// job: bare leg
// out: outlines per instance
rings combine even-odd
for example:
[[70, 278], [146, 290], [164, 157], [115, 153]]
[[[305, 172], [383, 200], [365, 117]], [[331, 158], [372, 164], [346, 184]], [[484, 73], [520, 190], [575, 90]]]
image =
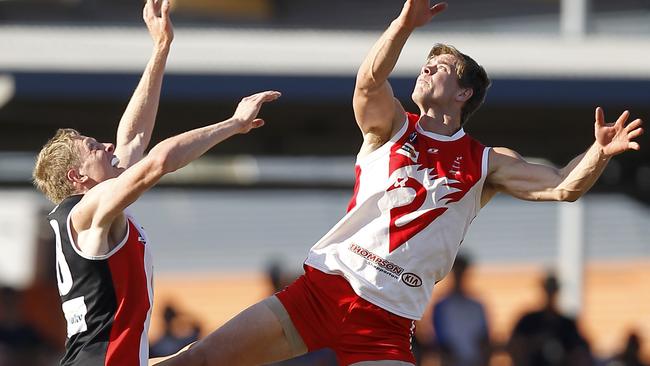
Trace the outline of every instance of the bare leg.
[[218, 365], [231, 366], [238, 366], [259, 365], [278, 361], [294, 357], [306, 352], [306, 347], [293, 347], [287, 339], [282, 324], [275, 313], [265, 303], [260, 302], [243, 311], [207, 337], [191, 346], [188, 350], [158, 364], [158, 366], [214, 366]]

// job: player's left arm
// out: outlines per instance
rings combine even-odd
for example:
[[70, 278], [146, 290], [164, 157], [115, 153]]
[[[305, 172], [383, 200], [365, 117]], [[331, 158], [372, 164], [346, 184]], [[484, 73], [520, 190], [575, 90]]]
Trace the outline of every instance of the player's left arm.
[[539, 201], [575, 201], [590, 189], [599, 177], [612, 157], [628, 150], [640, 150], [640, 144], [633, 140], [640, 136], [643, 132], [641, 119], [637, 119], [625, 125], [630, 115], [628, 111], [623, 112], [615, 123], [606, 123], [603, 110], [598, 106], [595, 113], [595, 142], [586, 152], [576, 157], [566, 166], [560, 169], [540, 164], [536, 164], [525, 161], [517, 152], [507, 148], [495, 148], [491, 150], [489, 171], [484, 192], [484, 201], [496, 192], [503, 192], [524, 200]]
[[149, 144], [154, 126], [159, 103], [164, 71], [173, 36], [173, 27], [169, 17], [170, 7], [169, 0], [147, 0], [143, 10], [143, 17], [154, 44], [152, 54], [130, 101], [120, 121], [117, 132], [115, 155], [120, 159], [120, 167], [127, 168], [142, 159], [145, 150]]

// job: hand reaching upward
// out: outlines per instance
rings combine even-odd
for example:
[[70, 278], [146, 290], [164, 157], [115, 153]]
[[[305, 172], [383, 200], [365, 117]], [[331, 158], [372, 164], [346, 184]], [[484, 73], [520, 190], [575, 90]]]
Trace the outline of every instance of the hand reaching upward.
[[277, 91], [265, 91], [243, 98], [239, 103], [236, 110], [233, 115], [233, 119], [236, 121], [238, 128], [238, 132], [244, 134], [255, 128], [260, 127], [264, 125], [264, 120], [256, 118], [260, 110], [261, 106], [265, 103], [273, 101], [277, 99], [281, 96], [281, 93]]
[[604, 154], [609, 157], [622, 153], [628, 150], [639, 150], [640, 146], [638, 142], [632, 141], [642, 134], [643, 130], [641, 127], [642, 123], [642, 119], [637, 119], [625, 125], [630, 115], [629, 111], [624, 111], [615, 123], [606, 123], [605, 120], [603, 109], [598, 107], [595, 112], [595, 133], [596, 141], [600, 146]]
[[436, 4], [432, 7], [430, 7], [430, 0], [407, 0], [404, 4], [402, 11], [399, 17], [402, 22], [402, 24], [412, 29], [423, 26], [429, 22], [433, 17], [442, 12], [447, 8], [447, 2], [441, 2]]
[[147, 0], [143, 10], [143, 18], [146, 24], [150, 34], [157, 46], [168, 47], [171, 43], [174, 37], [173, 27], [169, 16], [170, 8], [170, 0]]

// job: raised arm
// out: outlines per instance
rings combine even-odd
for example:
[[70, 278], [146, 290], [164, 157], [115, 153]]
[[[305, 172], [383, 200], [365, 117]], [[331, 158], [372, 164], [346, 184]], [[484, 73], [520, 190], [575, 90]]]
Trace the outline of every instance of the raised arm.
[[149, 144], [156, 117], [165, 67], [173, 36], [173, 30], [169, 15], [170, 4], [168, 0], [147, 0], [143, 10], [143, 17], [154, 43], [152, 54], [139, 83], [120, 121], [117, 132], [115, 155], [120, 159], [120, 167], [127, 168], [142, 159], [145, 150]]
[[495, 193], [500, 191], [521, 199], [536, 201], [575, 201], [590, 189], [600, 176], [610, 159], [614, 156], [629, 150], [640, 150], [639, 144], [633, 140], [643, 133], [641, 126], [642, 121], [637, 119], [626, 125], [630, 114], [627, 110], [612, 124], [605, 123], [603, 110], [599, 106], [595, 114], [595, 133], [596, 141], [586, 152], [576, 157], [564, 168], [559, 169], [539, 164], [528, 163], [515, 151], [505, 148], [496, 148], [491, 151], [489, 173], [484, 190], [483, 199], [483, 204]]
[[247, 133], [252, 129], [260, 127], [264, 124], [263, 120], [256, 118], [263, 103], [275, 100], [280, 96], [279, 92], [267, 91], [244, 98], [239, 104], [234, 114], [230, 119], [201, 128], [195, 129], [167, 139], [154, 146], [146, 157], [126, 170], [117, 177], [101, 183], [89, 191], [80, 203], [86, 207], [79, 212], [86, 212], [93, 217], [86, 217], [85, 227], [107, 228], [117, 218], [121, 215], [124, 209], [130, 205], [141, 195], [159, 181], [161, 177], [188, 164], [202, 155], [215, 145], [234, 135]]
[[399, 128], [405, 119], [403, 106], [394, 98], [392, 89], [387, 80], [394, 67], [405, 44], [414, 29], [428, 23], [435, 15], [443, 11], [446, 7], [446, 3], [439, 3], [430, 8], [429, 0], [407, 0], [399, 16], [394, 20], [369, 52], [358, 71], [353, 100], [353, 104], [356, 120], [364, 136], [364, 140], [380, 145], [389, 140], [395, 130]]

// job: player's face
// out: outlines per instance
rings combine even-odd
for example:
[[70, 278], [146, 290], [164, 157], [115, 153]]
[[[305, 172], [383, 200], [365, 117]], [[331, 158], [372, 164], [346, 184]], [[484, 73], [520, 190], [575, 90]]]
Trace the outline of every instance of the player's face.
[[420, 74], [417, 79], [412, 96], [413, 101], [419, 106], [425, 108], [435, 105], [440, 105], [447, 106], [453, 103], [460, 89], [456, 72], [456, 66], [457, 60], [455, 56], [448, 54], [431, 57], [422, 68]]
[[99, 143], [93, 138], [85, 136], [80, 136], [76, 141], [80, 156], [81, 164], [78, 170], [79, 174], [87, 177], [96, 184], [119, 175], [120, 170], [117, 166], [119, 160], [114, 154], [114, 145], [109, 143]]

